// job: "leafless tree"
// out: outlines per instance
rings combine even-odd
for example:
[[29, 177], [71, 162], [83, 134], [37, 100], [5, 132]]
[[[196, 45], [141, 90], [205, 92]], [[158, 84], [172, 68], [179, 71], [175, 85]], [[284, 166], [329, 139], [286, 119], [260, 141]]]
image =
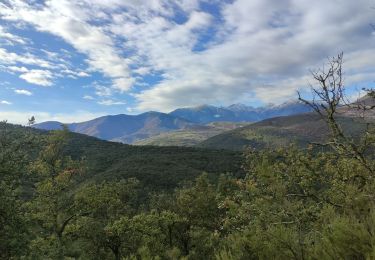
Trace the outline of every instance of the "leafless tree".
[[[367, 124], [367, 129], [360, 141], [347, 135], [343, 130], [337, 118], [340, 110], [347, 109], [356, 109], [363, 112], [374, 109], [374, 104], [370, 105], [358, 103], [350, 103], [345, 94], [345, 87], [343, 77], [343, 52], [338, 55], [328, 60], [328, 66], [311, 72], [316, 85], [309, 84], [313, 95], [312, 100], [304, 99], [298, 91], [299, 100], [308, 105], [326, 121], [331, 133], [331, 137], [328, 142], [320, 145], [330, 146], [337, 152], [354, 158], [360, 162], [369, 172], [374, 173], [374, 168], [372, 159], [367, 156], [369, 147], [374, 146], [374, 129], [370, 123]], [[368, 97], [375, 99], [374, 90], [367, 88]]]

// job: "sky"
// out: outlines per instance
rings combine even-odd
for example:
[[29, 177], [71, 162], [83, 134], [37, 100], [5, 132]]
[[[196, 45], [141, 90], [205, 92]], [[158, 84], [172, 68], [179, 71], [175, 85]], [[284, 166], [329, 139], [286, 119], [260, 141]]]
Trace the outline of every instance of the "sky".
[[375, 33], [371, 24], [375, 22], [375, 0], [168, 0], [0, 0], [0, 120], [24, 124], [31, 115], [35, 115], [37, 122], [56, 120], [66, 123], [83, 121], [107, 114], [133, 114], [151, 111], [169, 112], [177, 108], [208, 104], [222, 106], [238, 103], [255, 106], [259, 106], [271, 103], [277, 104], [296, 98], [297, 90], [307, 94], [311, 80], [311, 70], [322, 67], [328, 58], [344, 52], [345, 83], [351, 95], [355, 95], [363, 86], [372, 86], [375, 78]]

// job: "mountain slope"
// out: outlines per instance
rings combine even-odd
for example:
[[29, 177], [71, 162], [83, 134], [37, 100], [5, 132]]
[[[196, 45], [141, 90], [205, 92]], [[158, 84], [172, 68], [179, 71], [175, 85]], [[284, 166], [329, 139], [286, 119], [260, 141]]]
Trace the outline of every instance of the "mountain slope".
[[[220, 149], [224, 149], [241, 150], [248, 146], [256, 148], [273, 147], [279, 147], [286, 146], [293, 143], [300, 147], [305, 147], [311, 142], [324, 142], [329, 137], [329, 130], [324, 120], [318, 115], [314, 113], [306, 113], [304, 114], [294, 115], [267, 119], [250, 125], [245, 127], [226, 132], [210, 138], [199, 144], [200, 147]], [[366, 123], [363, 119], [354, 117], [342, 116], [337, 119], [346, 132], [354, 137], [366, 128]]]
[[186, 119], [193, 122], [200, 123], [207, 123], [217, 121], [239, 121], [234, 112], [225, 108], [218, 107], [207, 105], [204, 105], [196, 107], [188, 108], [183, 108], [177, 109], [169, 113], [171, 115]]
[[202, 126], [186, 129], [168, 132], [153, 136], [149, 138], [137, 141], [133, 144], [138, 145], [145, 145], [168, 146], [193, 146], [198, 144], [211, 137], [227, 131], [231, 130], [248, 125], [250, 123], [220, 122], [215, 122]]
[[62, 129], [62, 123], [57, 121], [47, 121], [37, 124], [33, 125], [33, 127], [38, 129], [45, 130], [55, 130]]
[[[69, 141], [64, 152], [76, 159], [84, 157], [87, 168], [86, 173], [79, 177], [82, 183], [99, 182], [107, 180], [117, 180], [135, 177], [140, 181], [144, 189], [153, 190], [172, 190], [178, 186], [181, 182], [191, 181], [204, 172], [207, 172], [212, 180], [216, 180], [221, 173], [230, 172], [236, 175], [242, 175], [241, 165], [243, 160], [241, 153], [230, 151], [224, 151], [196, 148], [172, 147], [134, 146], [114, 142], [110, 142], [84, 135], [71, 132]], [[44, 144], [47, 131], [7, 124], [0, 122], [0, 136], [6, 133], [7, 137], [19, 143], [26, 143], [27, 145], [22, 146], [31, 161], [38, 155]], [[32, 176], [26, 175], [27, 178]]]
[[[165, 132], [193, 127], [195, 124], [181, 118], [166, 114], [157, 112], [149, 112], [138, 115], [127, 115], [123, 114], [117, 115], [100, 117], [86, 122], [67, 124], [69, 129], [74, 132], [96, 137], [104, 140], [115, 141], [125, 143], [132, 143], [137, 140], [142, 139]], [[61, 129], [61, 123], [57, 122], [46, 122], [34, 125], [35, 128], [47, 130]]]

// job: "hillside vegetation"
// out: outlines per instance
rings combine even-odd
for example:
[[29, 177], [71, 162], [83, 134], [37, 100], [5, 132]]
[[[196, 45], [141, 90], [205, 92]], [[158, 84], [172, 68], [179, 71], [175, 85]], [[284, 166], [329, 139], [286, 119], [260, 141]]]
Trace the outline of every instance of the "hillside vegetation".
[[[217, 179], [221, 172], [230, 172], [241, 175], [242, 155], [237, 152], [196, 148], [170, 147], [140, 146], [135, 146], [112, 142], [105, 141], [92, 137], [71, 132], [64, 150], [65, 154], [77, 159], [81, 158], [85, 158], [85, 165], [88, 167], [87, 172], [82, 179], [85, 182], [90, 182], [114, 180], [132, 178], [136, 178], [148, 189], [157, 189], [167, 190], [176, 188], [181, 182], [193, 180], [203, 172], [207, 172], [212, 180]], [[44, 145], [49, 134], [48, 132], [2, 123], [0, 123], [0, 134], [8, 134], [8, 139], [21, 142], [27, 144], [22, 148], [31, 160], [36, 157]]]
[[[293, 143], [301, 148], [306, 148], [310, 143], [323, 142], [328, 141], [330, 133], [329, 128], [323, 118], [315, 113], [302, 114], [268, 119], [237, 129], [219, 134], [201, 142], [198, 146], [208, 148], [223, 149], [242, 150], [247, 147], [251, 147], [259, 149], [266, 148], [275, 148], [286, 147]], [[337, 119], [344, 130], [349, 136], [357, 137], [363, 133], [367, 126], [368, 121], [358, 117], [339, 116]]]
[[163, 133], [146, 139], [140, 140], [134, 143], [136, 145], [144, 145], [167, 146], [194, 146], [202, 142], [211, 137], [215, 136], [224, 132], [248, 125], [249, 123], [244, 122], [240, 123], [224, 122], [214, 122], [209, 124], [202, 126], [193, 127], [188, 129], [173, 131], [167, 133]]

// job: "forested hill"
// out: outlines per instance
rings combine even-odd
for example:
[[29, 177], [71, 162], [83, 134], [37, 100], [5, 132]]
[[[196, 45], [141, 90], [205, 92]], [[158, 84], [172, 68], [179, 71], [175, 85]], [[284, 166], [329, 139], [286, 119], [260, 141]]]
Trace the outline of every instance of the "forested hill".
[[95, 180], [107, 180], [124, 179], [132, 177], [136, 178], [147, 187], [158, 189], [173, 189], [179, 185], [182, 181], [191, 181], [206, 171], [212, 179], [217, 179], [221, 173], [232, 173], [236, 175], [241, 175], [242, 153], [223, 150], [217, 150], [197, 148], [173, 147], [136, 146], [104, 141], [78, 134], [71, 133], [72, 137], [71, 141], [67, 147], [67, 153], [72, 155], [78, 158], [83, 156], [87, 158], [90, 170], [88, 174], [92, 176]]
[[[251, 147], [261, 149], [268, 147], [272, 148], [279, 147], [286, 147], [291, 144], [295, 144], [301, 148], [305, 148], [312, 142], [324, 143], [329, 139], [330, 131], [326, 123], [322, 117], [315, 113], [305, 113], [301, 114], [279, 117], [267, 119], [250, 125], [225, 132], [207, 139], [199, 144], [200, 147], [215, 149], [223, 149], [242, 150], [247, 147]], [[365, 119], [355, 116], [338, 116], [338, 121], [345, 132], [350, 136], [354, 138], [358, 137], [366, 129], [368, 121], [373, 119], [369, 118]]]
[[[181, 182], [194, 180], [198, 176], [204, 172], [207, 172], [212, 180], [217, 178], [222, 173], [232, 173], [236, 175], [241, 175], [242, 154], [238, 152], [197, 148], [173, 147], [135, 146], [100, 140], [96, 138], [71, 132], [69, 141], [66, 147], [66, 154], [72, 156], [74, 159], [85, 158], [88, 169], [85, 174], [81, 177], [84, 182], [90, 182], [106, 180], [115, 180], [136, 177], [143, 185], [149, 189], [163, 190], [176, 188]], [[37, 156], [38, 152], [43, 148], [45, 138], [49, 132], [47, 131], [0, 123], [0, 134], [6, 133], [11, 139], [21, 142], [28, 143], [21, 149], [27, 149], [32, 158]]]

